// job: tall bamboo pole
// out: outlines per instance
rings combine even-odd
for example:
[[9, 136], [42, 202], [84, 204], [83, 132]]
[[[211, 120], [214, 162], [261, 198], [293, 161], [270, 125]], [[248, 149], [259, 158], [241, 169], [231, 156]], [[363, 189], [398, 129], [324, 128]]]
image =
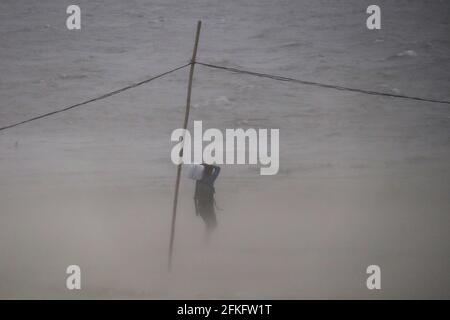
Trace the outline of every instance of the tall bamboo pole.
[[[190, 110], [190, 105], [192, 89], [193, 78], [197, 51], [200, 33], [201, 25], [201, 21], [198, 20], [192, 57], [190, 64], [189, 81], [188, 83], [187, 98], [183, 127], [186, 131], [188, 122]], [[172, 218], [170, 240], [169, 252], [168, 263], [168, 270], [170, 271], [172, 267], [173, 248], [174, 244], [175, 230], [177, 208], [179, 189], [180, 181], [182, 166], [182, 162], [177, 165], [177, 172], [175, 188], [173, 205]], [[181, 149], [180, 155], [183, 156], [183, 149]], [[184, 145], [184, 133], [182, 139]]]

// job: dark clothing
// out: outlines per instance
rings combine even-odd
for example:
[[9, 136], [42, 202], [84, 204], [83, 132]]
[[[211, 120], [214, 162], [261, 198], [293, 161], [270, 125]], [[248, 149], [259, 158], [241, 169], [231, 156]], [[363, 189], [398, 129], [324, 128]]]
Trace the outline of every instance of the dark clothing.
[[205, 170], [202, 179], [196, 181], [196, 189], [194, 197], [196, 199], [213, 197], [215, 191], [214, 187], [214, 183], [220, 172], [220, 167], [214, 166], [210, 166], [211, 168], [211, 172], [207, 172], [210, 170], [206, 169]]
[[217, 226], [217, 222], [214, 205], [215, 204], [214, 195], [215, 192], [214, 183], [216, 179], [220, 172], [220, 167], [214, 166], [210, 166], [205, 168], [204, 173], [202, 179], [196, 181], [196, 185], [194, 198], [196, 211], [196, 214], [200, 216], [204, 221], [206, 225], [208, 231], [210, 232]]
[[214, 194], [215, 192], [214, 183], [216, 179], [220, 172], [220, 167], [214, 166], [210, 166], [210, 169], [205, 169], [202, 179], [196, 181], [196, 187], [195, 192], [194, 199], [201, 201], [209, 201], [214, 200]]
[[217, 221], [214, 206], [214, 201], [203, 201], [195, 200], [196, 202], [196, 210], [198, 215], [204, 220], [206, 227], [209, 232], [215, 229], [217, 225]]

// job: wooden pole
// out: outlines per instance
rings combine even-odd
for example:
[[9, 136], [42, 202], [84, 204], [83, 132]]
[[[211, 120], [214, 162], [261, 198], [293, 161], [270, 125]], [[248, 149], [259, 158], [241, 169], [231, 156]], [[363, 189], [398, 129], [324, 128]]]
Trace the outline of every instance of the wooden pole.
[[[191, 96], [194, 71], [196, 61], [196, 57], [199, 39], [201, 26], [201, 21], [198, 21], [193, 51], [192, 58], [190, 64], [189, 80], [188, 84], [187, 97], [185, 116], [183, 125], [183, 129], [187, 130], [188, 118], [189, 120], [190, 106]], [[173, 248], [174, 244], [175, 228], [177, 208], [178, 197], [180, 181], [182, 166], [181, 162], [177, 167], [177, 172], [175, 188], [173, 205], [172, 218], [170, 240], [169, 252], [168, 263], [168, 270], [171, 271], [172, 266]], [[181, 149], [180, 155], [183, 156], [183, 149]], [[184, 133], [182, 139], [184, 145]]]

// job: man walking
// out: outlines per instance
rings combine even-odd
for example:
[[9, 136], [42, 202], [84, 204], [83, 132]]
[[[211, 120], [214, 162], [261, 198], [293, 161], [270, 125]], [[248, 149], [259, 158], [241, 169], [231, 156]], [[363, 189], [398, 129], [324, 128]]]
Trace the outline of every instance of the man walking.
[[195, 204], [196, 214], [200, 216], [203, 220], [205, 222], [207, 238], [208, 239], [213, 230], [217, 227], [217, 222], [215, 210], [215, 203], [214, 194], [215, 192], [214, 183], [220, 172], [220, 167], [213, 165], [205, 164], [201, 164], [204, 168], [203, 175], [196, 183], [194, 198]]

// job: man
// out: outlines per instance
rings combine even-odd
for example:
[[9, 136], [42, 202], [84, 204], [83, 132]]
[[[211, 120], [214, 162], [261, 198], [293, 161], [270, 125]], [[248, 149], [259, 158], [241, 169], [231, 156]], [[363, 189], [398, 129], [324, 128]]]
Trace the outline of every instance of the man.
[[196, 214], [200, 216], [204, 221], [206, 226], [207, 238], [208, 240], [210, 235], [217, 225], [217, 221], [215, 211], [215, 205], [214, 194], [215, 192], [214, 183], [216, 179], [220, 172], [220, 167], [212, 165], [206, 164], [201, 164], [204, 168], [202, 178], [196, 181], [196, 185], [194, 198], [195, 204]]

